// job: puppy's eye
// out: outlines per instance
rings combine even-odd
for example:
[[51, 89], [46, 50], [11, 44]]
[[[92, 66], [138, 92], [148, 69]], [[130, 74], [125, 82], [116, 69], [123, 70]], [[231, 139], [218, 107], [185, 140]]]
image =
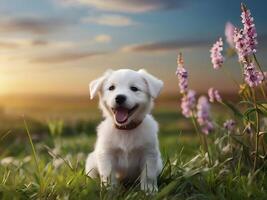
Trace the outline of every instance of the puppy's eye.
[[134, 92], [140, 91], [139, 90], [137, 87], [133, 86], [132, 86], [129, 88]]
[[111, 91], [115, 89], [115, 86], [113, 85], [109, 87], [109, 88], [107, 89]]

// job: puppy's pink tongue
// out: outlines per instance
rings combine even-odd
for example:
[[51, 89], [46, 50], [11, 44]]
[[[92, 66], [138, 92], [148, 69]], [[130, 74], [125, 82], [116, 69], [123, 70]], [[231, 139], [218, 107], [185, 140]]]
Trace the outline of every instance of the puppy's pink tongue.
[[122, 123], [126, 121], [127, 121], [128, 117], [128, 109], [124, 108], [117, 108], [115, 113], [115, 117], [117, 122]]

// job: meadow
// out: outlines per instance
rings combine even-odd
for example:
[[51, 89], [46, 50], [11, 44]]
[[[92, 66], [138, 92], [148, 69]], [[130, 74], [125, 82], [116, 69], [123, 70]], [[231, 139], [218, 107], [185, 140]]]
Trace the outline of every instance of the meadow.
[[[92, 180], [84, 174], [84, 165], [87, 154], [92, 150], [96, 137], [95, 128], [102, 118], [96, 101], [90, 102], [87, 97], [72, 98], [68, 97], [53, 98], [43, 97], [34, 97], [20, 98], [20, 105], [17, 98], [9, 97], [9, 101], [2, 101], [3, 108], [1, 115], [2, 124], [1, 128], [0, 171], [0, 199], [134, 199], [138, 198], [144, 199], [266, 199], [266, 186], [265, 175], [260, 174], [255, 183], [254, 178], [246, 174], [246, 169], [233, 167], [233, 172], [217, 160], [212, 166], [207, 166], [207, 158], [202, 148], [192, 122], [182, 116], [179, 106], [178, 97], [162, 97], [157, 101], [153, 114], [160, 125], [159, 139], [161, 151], [165, 166], [163, 171], [159, 178], [159, 194], [147, 195], [139, 189], [138, 185], [124, 186], [111, 190], [100, 186], [99, 180]], [[227, 112], [220, 105], [216, 105], [212, 111], [218, 123], [222, 123], [227, 116], [232, 114], [231, 111]], [[213, 141], [221, 133], [215, 133], [209, 136], [210, 149], [213, 156], [217, 159], [218, 148], [214, 146]]]

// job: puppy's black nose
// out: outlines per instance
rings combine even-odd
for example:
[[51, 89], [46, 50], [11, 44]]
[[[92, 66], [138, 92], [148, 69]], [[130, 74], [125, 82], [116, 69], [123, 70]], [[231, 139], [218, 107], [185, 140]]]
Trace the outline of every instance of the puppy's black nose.
[[126, 96], [124, 95], [117, 95], [115, 99], [116, 103], [119, 105], [123, 104], [126, 100]]

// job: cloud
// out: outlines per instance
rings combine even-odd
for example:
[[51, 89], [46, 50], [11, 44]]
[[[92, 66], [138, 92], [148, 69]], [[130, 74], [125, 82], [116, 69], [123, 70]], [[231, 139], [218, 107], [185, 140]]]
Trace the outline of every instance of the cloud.
[[0, 22], [0, 32], [5, 33], [11, 33], [24, 32], [34, 34], [48, 34], [48, 33], [60, 30], [70, 24], [71, 23], [63, 19], [57, 18], [14, 18], [12, 19], [1, 19]]
[[63, 52], [58, 54], [52, 55], [39, 57], [33, 58], [35, 59], [30, 60], [30, 62], [44, 64], [53, 64], [51, 63], [57, 64], [67, 62], [76, 61], [82, 59], [89, 58], [101, 55], [107, 54], [107, 52]]
[[157, 10], [163, 10], [176, 8], [181, 6], [184, 2], [184, 0], [153, 0], [61, 0], [61, 2], [66, 4], [69, 5], [79, 5], [86, 6], [100, 10], [111, 11], [119, 12], [132, 13], [139, 13]]
[[106, 15], [102, 15], [95, 17], [90, 17], [83, 18], [80, 20], [84, 23], [93, 23], [101, 25], [114, 26], [122, 27], [124, 26], [128, 26], [133, 25], [138, 23], [135, 22], [131, 19], [127, 17], [121, 15], [109, 14], [110, 15], [104, 14]]
[[109, 43], [112, 39], [110, 35], [102, 34], [98, 35], [94, 38], [95, 43], [96, 42], [101, 43]]
[[19, 47], [19, 44], [18, 44], [14, 42], [10, 42], [0, 41], [0, 48], [3, 49], [15, 49]]
[[[50, 45], [50, 43], [48, 41], [40, 39], [36, 39], [30, 40], [32, 39], [15, 38], [2, 38], [0, 41], [0, 48], [3, 49], [11, 50], [19, 48], [28, 47], [43, 46]], [[57, 44], [56, 42], [55, 44]]]
[[37, 39], [35, 40], [34, 40], [31, 42], [32, 46], [45, 46], [49, 44], [49, 42], [45, 40]]
[[161, 41], [152, 43], [138, 44], [131, 45], [123, 47], [121, 50], [121, 51], [126, 52], [151, 52], [164, 51], [168, 51], [175, 50], [183, 48], [195, 47], [206, 46], [212, 44], [212, 40], [203, 39], [195, 40], [197, 39], [193, 39], [189, 40], [177, 40]]
[[[136, 44], [125, 46], [120, 49], [120, 51], [125, 52], [159, 52], [177, 50], [185, 48], [209, 47], [211, 47], [211, 46], [215, 40], [215, 38], [211, 38], [209, 39], [198, 39], [174, 40], [163, 41], [148, 43], [140, 44]], [[259, 35], [258, 39], [259, 41], [259, 48], [264, 49], [267, 45], [267, 35]]]

